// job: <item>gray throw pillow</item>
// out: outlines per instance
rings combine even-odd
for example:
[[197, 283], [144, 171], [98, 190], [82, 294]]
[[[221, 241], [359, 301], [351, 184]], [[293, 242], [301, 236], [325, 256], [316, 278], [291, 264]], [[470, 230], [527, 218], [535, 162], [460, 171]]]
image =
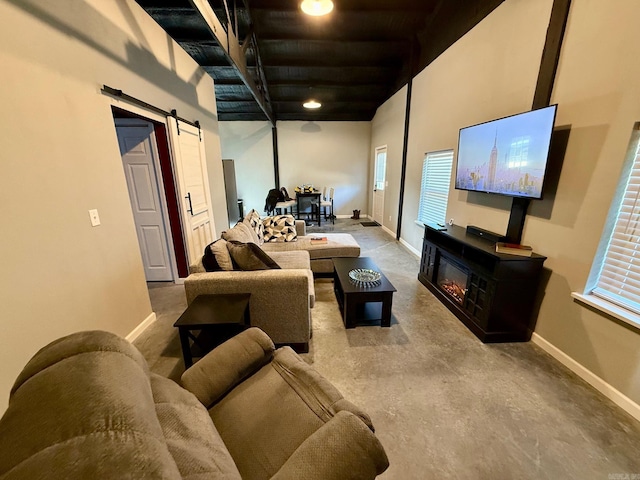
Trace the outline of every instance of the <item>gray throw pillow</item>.
[[223, 232], [222, 232], [221, 236], [224, 240], [229, 241], [236, 241], [244, 243], [253, 242], [255, 233], [250, 227], [241, 221], [239, 222], [232, 228]]
[[205, 270], [209, 272], [216, 271], [229, 271], [233, 270], [233, 264], [227, 246], [227, 242], [223, 239], [218, 239], [205, 248], [204, 256], [202, 258], [202, 263]]
[[280, 269], [280, 266], [257, 245], [254, 243], [243, 243], [235, 241], [228, 241], [227, 246], [228, 250], [234, 265], [237, 269], [247, 271], [274, 269]]

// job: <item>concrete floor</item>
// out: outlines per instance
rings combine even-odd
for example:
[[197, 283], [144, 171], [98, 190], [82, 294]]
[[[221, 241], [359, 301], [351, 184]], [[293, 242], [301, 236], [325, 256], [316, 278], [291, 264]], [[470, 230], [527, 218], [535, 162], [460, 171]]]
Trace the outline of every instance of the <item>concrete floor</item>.
[[[371, 415], [377, 434], [388, 454], [390, 466], [380, 479], [587, 479], [640, 478], [640, 424], [532, 343], [483, 344], [417, 281], [418, 259], [379, 227], [363, 227], [355, 220], [337, 219], [335, 226], [310, 227], [311, 232], [336, 230], [351, 233], [362, 247], [361, 255], [372, 257], [399, 292], [394, 295], [392, 325], [388, 330], [373, 325], [344, 330], [330, 280], [316, 280], [316, 305], [312, 311], [313, 331], [309, 353], [302, 356], [336, 386], [349, 400], [362, 407]], [[148, 360], [152, 370], [177, 380], [183, 370], [179, 341], [173, 323], [186, 307], [183, 287], [170, 284], [151, 284], [150, 289], [152, 305], [159, 318], [135, 343]]]

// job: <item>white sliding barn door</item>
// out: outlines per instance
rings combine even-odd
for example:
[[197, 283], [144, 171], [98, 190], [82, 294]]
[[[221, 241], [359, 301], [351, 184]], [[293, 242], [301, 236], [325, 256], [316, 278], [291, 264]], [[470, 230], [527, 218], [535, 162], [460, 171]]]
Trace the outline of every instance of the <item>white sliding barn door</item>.
[[199, 128], [179, 121], [179, 125], [174, 117], [168, 117], [168, 122], [173, 149], [176, 179], [180, 200], [183, 229], [188, 251], [189, 264], [197, 262], [203, 255], [205, 247], [214, 240], [215, 234], [204, 147]]
[[145, 273], [146, 281], [172, 281], [173, 277], [171, 259], [160, 194], [157, 169], [158, 157], [154, 128], [152, 124], [143, 120], [127, 119], [116, 119], [116, 131], [131, 203]]

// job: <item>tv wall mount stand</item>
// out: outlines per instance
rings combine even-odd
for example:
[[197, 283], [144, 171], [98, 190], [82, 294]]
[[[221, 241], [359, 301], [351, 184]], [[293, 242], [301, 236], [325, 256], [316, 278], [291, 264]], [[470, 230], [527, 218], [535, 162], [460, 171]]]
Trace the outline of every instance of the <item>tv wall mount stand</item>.
[[467, 234], [478, 236], [490, 242], [503, 242], [519, 244], [521, 242], [525, 219], [530, 202], [529, 198], [513, 197], [511, 211], [507, 227], [506, 235], [502, 235], [474, 226], [467, 226]]

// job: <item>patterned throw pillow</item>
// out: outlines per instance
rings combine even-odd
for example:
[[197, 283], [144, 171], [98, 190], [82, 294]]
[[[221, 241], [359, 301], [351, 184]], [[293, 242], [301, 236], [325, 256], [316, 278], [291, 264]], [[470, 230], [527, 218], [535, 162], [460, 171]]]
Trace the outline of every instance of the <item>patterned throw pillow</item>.
[[257, 244], [261, 246], [264, 242], [264, 226], [259, 213], [254, 209], [253, 209], [245, 216], [244, 221], [248, 222], [250, 226], [255, 232], [257, 236], [258, 240]]
[[264, 230], [264, 242], [291, 242], [297, 240], [297, 233], [295, 225], [295, 218], [291, 215], [278, 215], [274, 216], [268, 217], [263, 220]]

